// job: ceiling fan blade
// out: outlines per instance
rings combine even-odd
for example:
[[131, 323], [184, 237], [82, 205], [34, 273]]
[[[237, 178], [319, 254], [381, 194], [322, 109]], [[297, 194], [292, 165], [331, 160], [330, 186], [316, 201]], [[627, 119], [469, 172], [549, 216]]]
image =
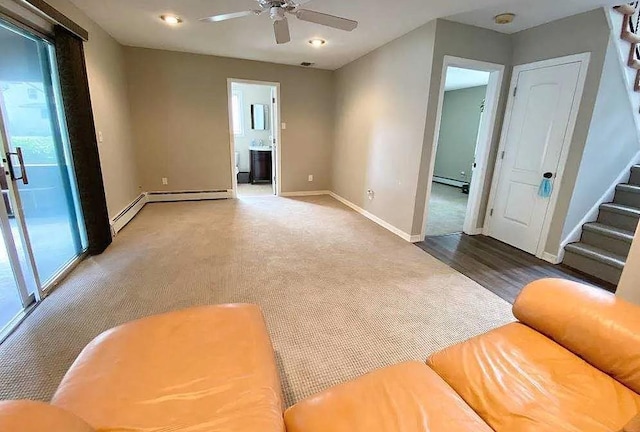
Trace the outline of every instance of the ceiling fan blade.
[[258, 15], [263, 12], [259, 10], [251, 10], [247, 11], [232, 13], [217, 15], [200, 19], [200, 21], [214, 22], [218, 22], [232, 19], [239, 18], [252, 15]]
[[358, 23], [359, 22], [331, 15], [304, 9], [300, 9], [295, 12], [298, 19], [346, 31], [353, 31], [358, 27]]
[[291, 40], [288, 22], [286, 18], [274, 21], [274, 28], [275, 36], [277, 44], [286, 44]]

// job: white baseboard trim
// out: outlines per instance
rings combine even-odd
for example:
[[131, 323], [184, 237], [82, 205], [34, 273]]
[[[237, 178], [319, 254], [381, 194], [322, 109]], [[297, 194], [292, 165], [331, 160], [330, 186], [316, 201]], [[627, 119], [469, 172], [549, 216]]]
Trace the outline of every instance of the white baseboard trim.
[[218, 191], [180, 191], [164, 192], [160, 191], [156, 192], [147, 192], [148, 201], [149, 203], [164, 202], [193, 201], [228, 199], [232, 197], [232, 192], [228, 190], [222, 190]]
[[320, 191], [310, 191], [288, 192], [283, 192], [279, 195], [282, 197], [300, 197], [311, 196], [330, 195], [330, 191], [326, 190], [322, 190]]
[[136, 198], [133, 202], [126, 207], [113, 218], [110, 222], [112, 234], [115, 237], [142, 209], [148, 201], [147, 193], [143, 193]]
[[457, 180], [446, 178], [433, 176], [433, 181], [439, 183], [456, 187], [461, 188], [466, 184], [469, 182], [465, 182]]
[[405, 240], [405, 241], [414, 243], [415, 242], [421, 241], [420, 235], [413, 236], [405, 232], [367, 211], [353, 203], [342, 197], [333, 192], [330, 192], [329, 195], [343, 204], [369, 219], [374, 222]]
[[484, 233], [484, 228], [477, 228], [476, 226], [476, 228], [468, 232], [463, 232], [468, 235], [473, 236], [479, 235]]
[[596, 202], [593, 206], [577, 224], [573, 229], [561, 243], [557, 257], [561, 263], [564, 259], [565, 247], [569, 244], [581, 241], [583, 226], [588, 223], [597, 221], [601, 205], [608, 202], [612, 202], [615, 196], [616, 188], [618, 184], [628, 182], [631, 172], [632, 167], [640, 161], [640, 152], [638, 152], [631, 160], [614, 182]]
[[541, 258], [545, 261], [555, 265], [556, 264], [560, 264], [561, 260], [558, 256], [551, 254], [547, 252], [544, 252]]

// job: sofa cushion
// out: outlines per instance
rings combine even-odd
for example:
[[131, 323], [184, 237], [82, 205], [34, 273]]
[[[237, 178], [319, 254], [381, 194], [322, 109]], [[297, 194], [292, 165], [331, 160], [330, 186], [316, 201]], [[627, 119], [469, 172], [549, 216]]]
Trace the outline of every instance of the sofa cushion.
[[640, 308], [606, 291], [575, 282], [555, 279], [547, 279], [535, 282], [524, 288], [514, 305], [514, 315], [523, 323], [542, 333], [582, 358], [597, 368], [612, 376], [639, 394], [640, 391]]
[[628, 422], [622, 430], [621, 432], [640, 432], [640, 414], [636, 416]]
[[443, 380], [423, 363], [411, 362], [388, 367], [363, 376], [355, 380], [332, 388], [298, 403], [284, 412], [287, 432], [387, 432], [391, 431], [414, 432], [458, 432], [462, 431], [491, 432], [490, 428], [479, 418]]
[[23, 400], [19, 401], [4, 401], [0, 402], [0, 432], [56, 432], [60, 431], [69, 432], [95, 432], [86, 422], [70, 413], [60, 408], [41, 402]]
[[201, 431], [226, 430], [238, 432], [284, 431], [282, 399], [278, 375], [271, 344], [259, 307], [251, 305], [226, 305], [195, 308], [142, 319], [110, 330], [98, 337], [85, 348], [66, 375], [51, 402], [79, 415], [97, 430], [148, 431]]
[[640, 396], [599, 370], [593, 367], [547, 337], [520, 323], [512, 323], [431, 356], [427, 362], [496, 432], [608, 432], [620, 430], [640, 409]]

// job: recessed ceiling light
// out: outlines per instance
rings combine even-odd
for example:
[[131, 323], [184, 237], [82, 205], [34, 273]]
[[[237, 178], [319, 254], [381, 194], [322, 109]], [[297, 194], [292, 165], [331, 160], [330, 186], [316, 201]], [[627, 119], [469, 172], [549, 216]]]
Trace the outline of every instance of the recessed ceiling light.
[[509, 24], [513, 22], [516, 15], [512, 13], [503, 13], [503, 14], [496, 15], [494, 19], [496, 24], [500, 25], [504, 25]]
[[326, 40], [318, 38], [314, 38], [314, 39], [309, 40], [309, 44], [310, 44], [314, 47], [318, 48], [321, 47], [326, 44]]
[[166, 23], [170, 25], [176, 25], [182, 23], [182, 19], [180, 17], [173, 15], [168, 14], [166, 15], [161, 15], [160, 18]]

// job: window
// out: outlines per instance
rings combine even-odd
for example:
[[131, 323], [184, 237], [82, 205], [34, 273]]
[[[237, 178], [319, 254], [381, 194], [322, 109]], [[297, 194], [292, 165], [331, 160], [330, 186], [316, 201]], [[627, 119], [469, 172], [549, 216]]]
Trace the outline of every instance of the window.
[[232, 113], [233, 129], [234, 135], [239, 136], [244, 135], [243, 114], [243, 109], [242, 96], [241, 92], [237, 91], [232, 91]]

